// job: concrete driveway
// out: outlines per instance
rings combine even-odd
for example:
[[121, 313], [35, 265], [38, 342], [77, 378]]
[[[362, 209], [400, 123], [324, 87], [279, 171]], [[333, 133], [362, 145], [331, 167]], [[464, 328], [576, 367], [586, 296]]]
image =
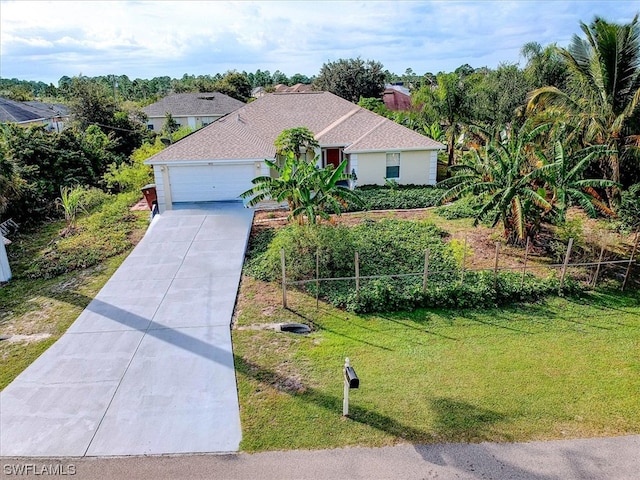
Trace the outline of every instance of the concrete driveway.
[[230, 327], [253, 212], [236, 203], [185, 205], [155, 217], [145, 236], [95, 298], [61, 338], [0, 393], [0, 456], [38, 456], [42, 457], [136, 455], [237, 451], [241, 434]]

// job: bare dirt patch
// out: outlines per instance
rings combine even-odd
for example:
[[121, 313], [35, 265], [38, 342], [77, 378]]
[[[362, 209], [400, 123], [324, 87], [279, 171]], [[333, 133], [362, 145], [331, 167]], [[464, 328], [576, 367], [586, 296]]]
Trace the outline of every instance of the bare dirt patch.
[[39, 333], [37, 334], [26, 335], [20, 334], [12, 335], [3, 339], [8, 343], [26, 343], [26, 344], [30, 343], [37, 342], [48, 339], [52, 336], [50, 333]]

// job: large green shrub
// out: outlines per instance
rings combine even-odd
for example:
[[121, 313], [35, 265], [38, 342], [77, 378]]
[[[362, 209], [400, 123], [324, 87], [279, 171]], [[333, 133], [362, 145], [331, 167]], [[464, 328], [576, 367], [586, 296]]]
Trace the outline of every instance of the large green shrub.
[[[559, 280], [553, 275], [543, 279], [527, 273], [523, 285], [521, 274], [510, 272], [499, 272], [495, 280], [493, 272], [484, 272], [467, 272], [464, 282], [449, 277], [445, 280], [431, 279], [425, 292], [420, 278], [406, 279], [397, 279], [387, 278], [372, 280], [361, 287], [359, 295], [356, 294], [352, 284], [350, 292], [341, 297], [328, 296], [329, 300], [336, 305], [361, 313], [382, 312], [408, 310], [419, 308], [456, 308], [461, 309], [490, 308], [509, 303], [525, 301], [535, 301], [545, 296], [557, 294], [560, 290]], [[575, 292], [579, 290], [578, 284], [568, 278], [563, 288], [563, 292]]]

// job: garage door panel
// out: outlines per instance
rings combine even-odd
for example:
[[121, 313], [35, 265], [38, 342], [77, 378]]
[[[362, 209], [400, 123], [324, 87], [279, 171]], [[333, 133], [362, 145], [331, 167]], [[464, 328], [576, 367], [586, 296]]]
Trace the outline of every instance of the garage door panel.
[[254, 177], [255, 168], [253, 164], [238, 164], [234, 165], [179, 166], [172, 166], [169, 170], [172, 198], [172, 202], [194, 202], [238, 200], [241, 193], [252, 187], [251, 181]]

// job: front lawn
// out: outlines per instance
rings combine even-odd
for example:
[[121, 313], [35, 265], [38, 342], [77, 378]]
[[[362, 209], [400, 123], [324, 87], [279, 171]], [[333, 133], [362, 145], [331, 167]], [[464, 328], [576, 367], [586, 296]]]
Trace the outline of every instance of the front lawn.
[[[237, 326], [233, 333], [243, 433], [242, 449], [246, 451], [329, 448], [352, 445], [379, 446], [404, 442], [421, 443], [537, 440], [620, 435], [640, 432], [640, 357], [640, 301], [636, 291], [623, 294], [615, 291], [586, 294], [575, 298], [553, 298], [539, 303], [492, 310], [418, 310], [414, 312], [364, 316], [348, 313], [323, 304], [316, 310], [316, 300], [297, 292], [290, 292], [292, 311], [279, 307], [279, 287], [244, 276], [238, 305]], [[342, 366], [347, 355], [361, 379], [361, 389], [351, 391], [351, 418], [342, 418]], [[260, 324], [299, 321], [312, 325], [315, 331], [306, 337], [260, 329]]]

